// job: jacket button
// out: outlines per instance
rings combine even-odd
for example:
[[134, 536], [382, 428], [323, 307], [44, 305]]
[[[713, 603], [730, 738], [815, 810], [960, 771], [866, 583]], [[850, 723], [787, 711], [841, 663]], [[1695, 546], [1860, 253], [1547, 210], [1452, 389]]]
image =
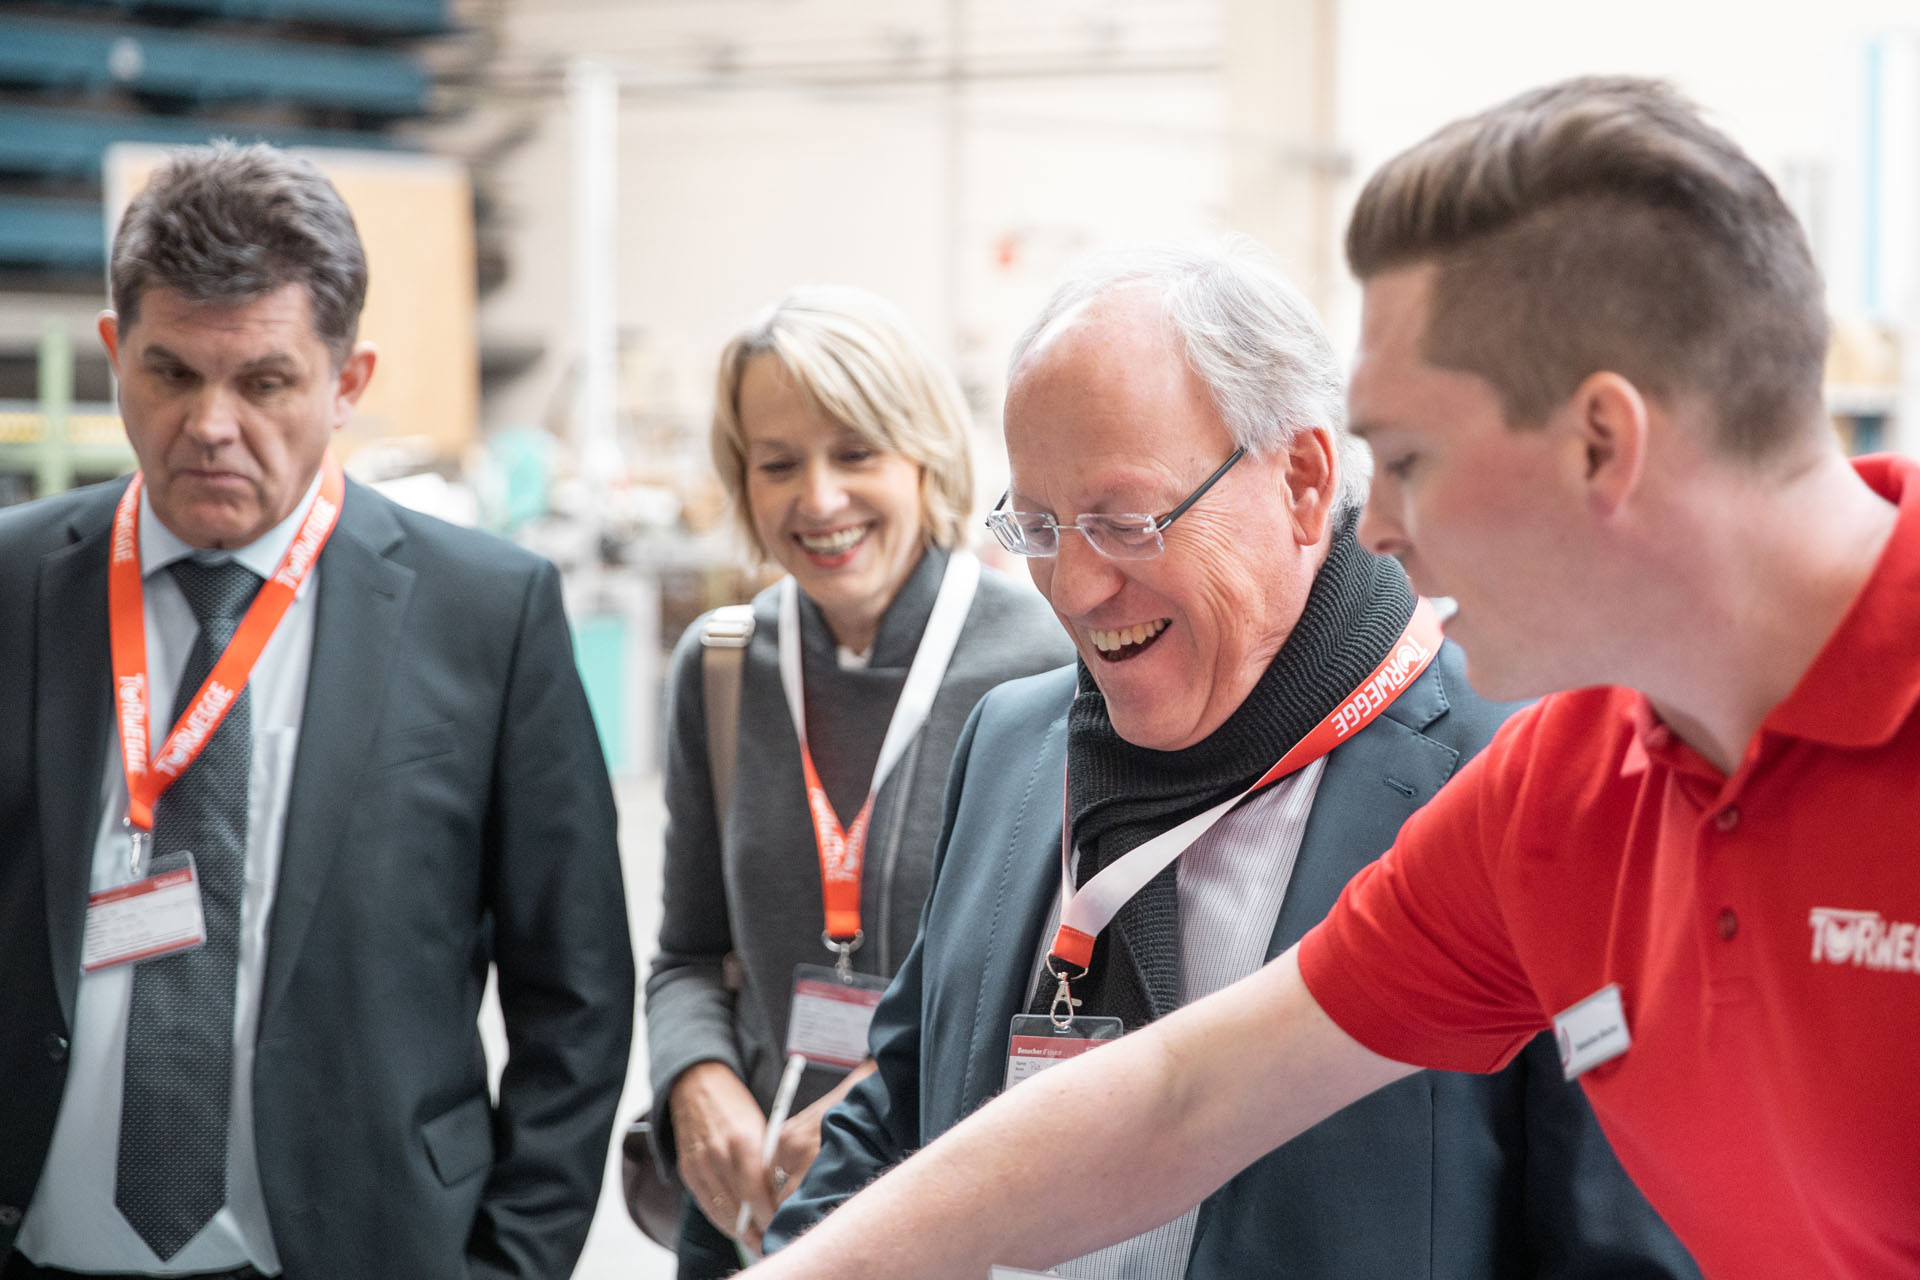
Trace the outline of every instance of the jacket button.
[[1736, 828], [1740, 820], [1740, 813], [1737, 806], [1729, 805], [1715, 816], [1714, 823], [1718, 830], [1722, 832], [1730, 832]]
[[1730, 941], [1738, 934], [1739, 924], [1736, 912], [1730, 908], [1725, 908], [1719, 914], [1717, 920], [1717, 934], [1723, 940]]
[[69, 1043], [67, 1039], [56, 1033], [49, 1033], [43, 1038], [42, 1045], [49, 1060], [55, 1063], [65, 1062], [68, 1053]]
[[13, 1228], [19, 1226], [24, 1212], [19, 1207], [11, 1205], [0, 1205], [0, 1228]]

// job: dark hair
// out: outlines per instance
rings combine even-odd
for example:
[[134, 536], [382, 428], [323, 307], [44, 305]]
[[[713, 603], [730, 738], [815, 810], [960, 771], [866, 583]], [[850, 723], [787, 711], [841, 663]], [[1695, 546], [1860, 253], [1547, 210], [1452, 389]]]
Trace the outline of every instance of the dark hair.
[[1366, 183], [1349, 226], [1346, 255], [1362, 282], [1389, 270], [1429, 263], [1435, 266], [1423, 354], [1432, 363], [1482, 376], [1496, 388], [1512, 426], [1537, 425], [1592, 372], [1611, 369], [1655, 396], [1700, 395], [1714, 410], [1718, 447], [1732, 456], [1760, 458], [1818, 418], [1828, 330], [1823, 286], [1803, 232], [1770, 180], [1726, 135], [1707, 124], [1696, 107], [1666, 83], [1630, 78], [1581, 78], [1530, 91], [1476, 116], [1455, 122], [1390, 161]]
[[351, 213], [335, 188], [311, 162], [262, 143], [247, 146], [223, 141], [173, 152], [127, 208], [114, 239], [109, 272], [113, 304], [123, 328], [135, 322], [144, 290], [157, 284], [196, 302], [243, 302], [296, 282], [308, 290], [313, 330], [340, 364], [352, 350], [367, 284], [366, 258]]

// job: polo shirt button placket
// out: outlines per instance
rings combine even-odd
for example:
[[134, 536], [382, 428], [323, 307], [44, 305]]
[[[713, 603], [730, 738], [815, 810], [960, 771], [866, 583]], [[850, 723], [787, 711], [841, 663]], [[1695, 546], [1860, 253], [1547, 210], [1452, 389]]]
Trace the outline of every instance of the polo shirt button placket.
[[[1722, 943], [1732, 942], [1738, 935], [1740, 924], [1738, 914], [1732, 906], [1723, 906], [1714, 917], [1712, 924], [1714, 934]], [[1715, 830], [1724, 835], [1731, 834], [1740, 824], [1741, 814], [1737, 804], [1728, 803], [1713, 814], [1711, 821]]]

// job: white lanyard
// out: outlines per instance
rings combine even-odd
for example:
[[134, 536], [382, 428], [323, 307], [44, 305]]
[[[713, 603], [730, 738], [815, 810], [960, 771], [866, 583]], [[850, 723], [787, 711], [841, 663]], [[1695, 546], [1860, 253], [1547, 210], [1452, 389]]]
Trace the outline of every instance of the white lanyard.
[[1059, 983], [1054, 1009], [1056, 1023], [1071, 1006], [1067, 1002], [1070, 975], [1055, 967], [1056, 962], [1084, 973], [1090, 963], [1094, 942], [1127, 901], [1204, 834], [1247, 795], [1299, 769], [1328, 752], [1373, 720], [1431, 663], [1445, 637], [1432, 604], [1421, 597], [1402, 634], [1374, 670], [1334, 709], [1245, 791], [1232, 796], [1135, 847], [1075, 889], [1071, 861], [1072, 831], [1070, 786], [1063, 781], [1062, 880], [1062, 912], [1047, 966]]
[[797, 585], [791, 575], [781, 581], [779, 663], [783, 688], [800, 745], [821, 868], [828, 946], [840, 954], [842, 967], [860, 942], [859, 893], [867, 831], [877, 794], [926, 719], [943, 680], [975, 593], [981, 569], [977, 558], [957, 550], [948, 559], [942, 582], [885, 734], [863, 806], [851, 827], [843, 829], [813, 768], [805, 722], [802, 653]]

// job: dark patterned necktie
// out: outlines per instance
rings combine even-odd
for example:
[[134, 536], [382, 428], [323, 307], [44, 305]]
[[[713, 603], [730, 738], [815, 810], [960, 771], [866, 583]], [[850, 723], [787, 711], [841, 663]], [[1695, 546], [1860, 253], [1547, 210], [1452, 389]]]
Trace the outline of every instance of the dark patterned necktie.
[[[153, 854], [156, 860], [191, 852], [197, 869], [206, 933], [204, 945], [140, 963], [135, 968], [128, 1028], [114, 1204], [160, 1260], [171, 1259], [225, 1205], [239, 927], [247, 834], [252, 735], [249, 691], [243, 688], [197, 758], [160, 796], [154, 808]], [[233, 634], [262, 580], [241, 564], [180, 561], [169, 568], [200, 625], [178, 686], [170, 727], [183, 714]]]

